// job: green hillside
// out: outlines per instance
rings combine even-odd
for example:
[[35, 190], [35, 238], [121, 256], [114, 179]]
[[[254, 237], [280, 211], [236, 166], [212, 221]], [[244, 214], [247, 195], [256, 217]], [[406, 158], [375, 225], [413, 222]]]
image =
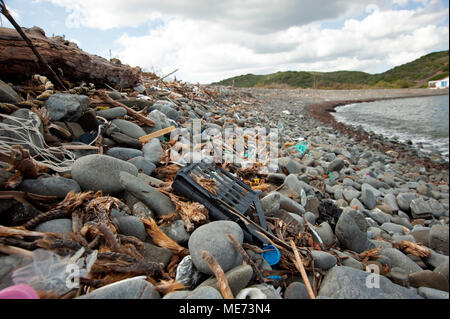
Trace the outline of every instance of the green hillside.
[[278, 72], [266, 75], [258, 75], [250, 74], [242, 75], [223, 80], [219, 82], [211, 83], [214, 85], [233, 85], [237, 87], [279, 87], [302, 88], [333, 89], [387, 88], [426, 87], [427, 81], [440, 79], [448, 75], [449, 69], [449, 51], [444, 51], [431, 53], [411, 62], [401, 65], [382, 73], [376, 74], [369, 74], [364, 72], [354, 71], [318, 72], [292, 71]]

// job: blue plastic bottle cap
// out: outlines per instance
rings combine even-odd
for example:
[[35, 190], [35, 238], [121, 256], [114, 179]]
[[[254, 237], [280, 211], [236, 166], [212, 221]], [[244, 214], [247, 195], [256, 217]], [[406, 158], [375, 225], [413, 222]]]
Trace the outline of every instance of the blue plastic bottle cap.
[[263, 250], [262, 257], [267, 261], [269, 265], [276, 265], [280, 260], [280, 258], [281, 256], [279, 251], [275, 246], [271, 245], [267, 245]]

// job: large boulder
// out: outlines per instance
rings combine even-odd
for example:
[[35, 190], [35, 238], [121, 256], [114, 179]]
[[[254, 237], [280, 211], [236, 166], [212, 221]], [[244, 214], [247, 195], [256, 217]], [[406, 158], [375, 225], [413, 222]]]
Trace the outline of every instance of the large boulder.
[[343, 247], [359, 253], [370, 249], [375, 248], [374, 244], [369, 241], [367, 235], [367, 228], [368, 226], [365, 219], [363, 215], [353, 210], [347, 210], [342, 213], [336, 225], [335, 233], [340, 243]]
[[[367, 272], [344, 266], [336, 266], [327, 272], [321, 284], [318, 296], [327, 296], [336, 299], [423, 299], [418, 294], [411, 290], [393, 283], [384, 276], [371, 274]], [[379, 280], [379, 288], [375, 286], [378, 282], [367, 276], [376, 276]]]
[[70, 122], [75, 122], [79, 120], [83, 113], [89, 106], [90, 101], [88, 96], [82, 95], [71, 94], [63, 93], [58, 93], [50, 96], [48, 100], [44, 103], [50, 115], [52, 121], [58, 121], [63, 119]]
[[84, 156], [75, 161], [72, 167], [72, 178], [77, 181], [83, 190], [91, 190], [96, 191], [100, 190], [105, 193], [114, 194], [119, 192], [124, 189], [120, 182], [120, 172], [126, 172], [134, 176], [137, 176], [138, 172], [137, 168], [130, 163], [110, 156], [97, 154], [90, 155]]
[[188, 245], [192, 260], [197, 269], [206, 274], [213, 274], [202, 257], [202, 251], [204, 250], [210, 253], [217, 261], [225, 272], [241, 264], [242, 262], [242, 255], [237, 251], [232, 242], [228, 237], [228, 233], [231, 233], [234, 238], [241, 244], [243, 243], [243, 232], [241, 228], [237, 223], [230, 221], [214, 221], [199, 227], [191, 234]]

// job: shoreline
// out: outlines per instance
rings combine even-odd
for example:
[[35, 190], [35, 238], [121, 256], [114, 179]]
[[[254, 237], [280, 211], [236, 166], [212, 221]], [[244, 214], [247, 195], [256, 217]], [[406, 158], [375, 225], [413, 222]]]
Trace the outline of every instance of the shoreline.
[[356, 141], [365, 143], [376, 150], [384, 153], [390, 150], [396, 151], [399, 155], [397, 159], [403, 160], [409, 163], [420, 164], [428, 169], [449, 170], [449, 163], [438, 163], [429, 158], [423, 158], [411, 153], [411, 150], [418, 150], [416, 148], [401, 142], [391, 140], [387, 138], [382, 139], [369, 133], [364, 130], [355, 129], [343, 123], [337, 121], [331, 114], [338, 107], [351, 104], [389, 100], [446, 95], [449, 95], [449, 89], [444, 92], [435, 92], [438, 94], [413, 94], [406, 96], [398, 96], [367, 98], [354, 100], [350, 99], [342, 100], [326, 101], [308, 104], [305, 108], [308, 115], [321, 122], [329, 125], [339, 132], [355, 139]]

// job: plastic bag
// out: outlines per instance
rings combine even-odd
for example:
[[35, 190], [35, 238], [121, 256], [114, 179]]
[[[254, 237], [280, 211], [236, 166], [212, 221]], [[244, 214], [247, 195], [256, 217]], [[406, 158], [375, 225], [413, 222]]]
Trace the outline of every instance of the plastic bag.
[[73, 256], [62, 257], [50, 251], [39, 249], [33, 251], [33, 262], [25, 266], [14, 271], [12, 277], [14, 284], [28, 284], [36, 290], [41, 290], [56, 293], [60, 295], [64, 294], [74, 288], [78, 287], [79, 277], [87, 277], [92, 266], [96, 262], [98, 252], [96, 250], [86, 257], [81, 257], [84, 253], [84, 248], [80, 248]]

